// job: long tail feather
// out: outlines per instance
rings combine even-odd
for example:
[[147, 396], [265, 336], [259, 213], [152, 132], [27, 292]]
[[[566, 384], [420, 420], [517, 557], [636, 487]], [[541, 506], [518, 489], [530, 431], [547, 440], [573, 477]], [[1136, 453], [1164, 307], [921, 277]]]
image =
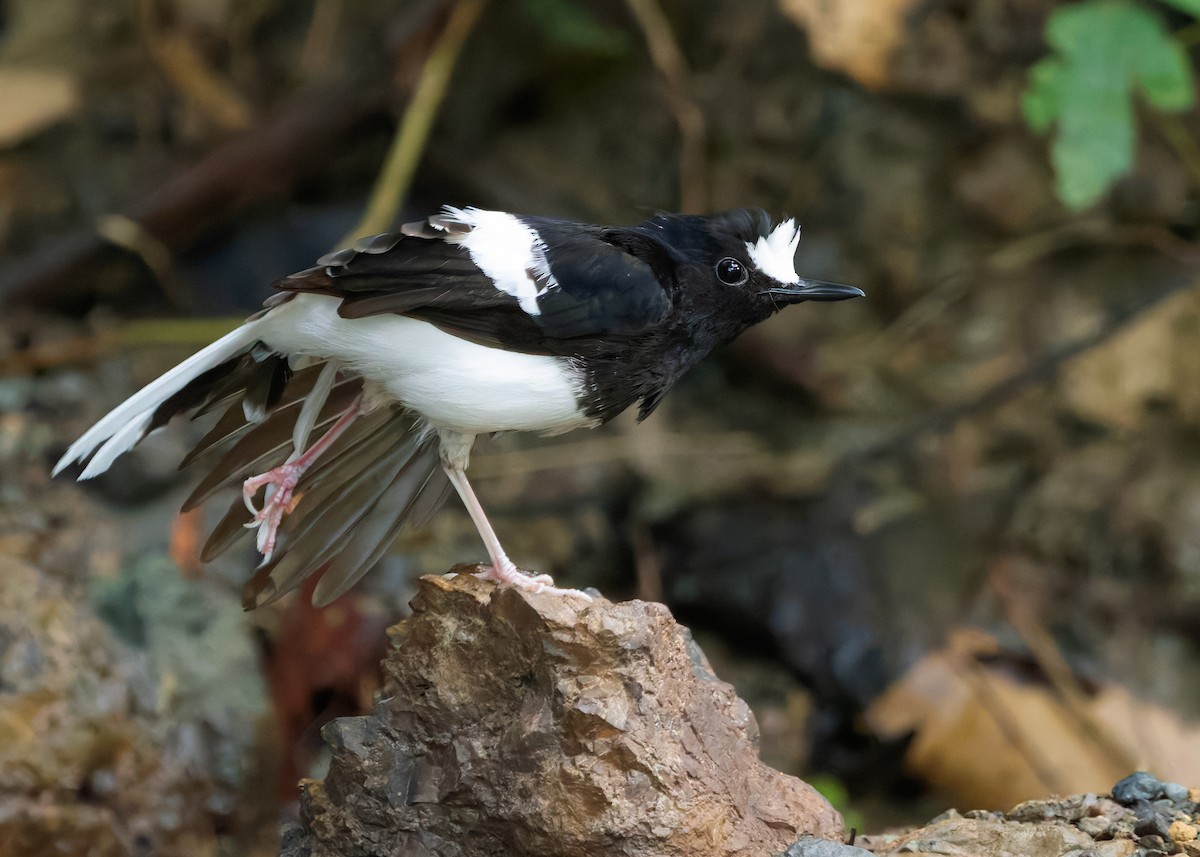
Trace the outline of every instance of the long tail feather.
[[440, 506], [450, 485], [438, 463], [438, 452], [434, 444], [428, 442], [405, 467], [372, 508], [358, 523], [340, 550], [324, 571], [312, 597], [314, 606], [320, 607], [328, 605], [345, 593], [376, 565], [407, 523], [416, 523], [429, 512], [416, 508], [424, 497]]
[[[199, 415], [225, 406], [224, 413], [185, 459], [185, 464], [204, 456], [212, 467], [183, 506], [189, 510], [225, 486], [239, 488], [244, 479], [283, 464], [310, 435], [325, 431], [362, 395], [364, 379], [321, 362], [293, 372], [286, 357], [269, 349], [260, 340], [254, 319], [154, 381], [112, 411], [70, 447], [55, 469], [55, 474], [74, 462], [86, 462], [81, 479], [103, 473], [119, 455], [178, 414]], [[344, 593], [375, 565], [407, 524], [423, 524], [445, 499], [450, 487], [439, 465], [436, 436], [415, 425], [412, 414], [395, 405], [372, 409], [358, 417], [313, 464], [296, 485], [296, 504], [279, 526], [275, 548], [243, 589], [247, 608], [271, 602], [314, 574], [323, 575], [313, 602], [324, 606]], [[207, 562], [247, 536], [254, 519], [239, 496], [220, 520], [200, 553]]]
[[89, 479], [105, 471], [119, 455], [135, 446], [154, 425], [159, 408], [203, 375], [250, 350], [258, 340], [258, 322], [250, 321], [215, 342], [155, 380], [111, 411], [69, 447], [53, 470], [55, 475], [73, 463], [90, 459], [79, 479]]
[[[240, 397], [233, 400], [226, 410], [210, 430], [183, 459], [179, 466], [181, 471], [214, 447], [222, 447], [239, 439], [251, 430], [280, 423], [293, 424], [302, 407], [303, 399], [312, 390], [322, 364], [296, 372], [286, 388], [284, 394], [268, 417], [258, 424], [246, 420]], [[334, 408], [345, 409], [361, 389], [361, 378], [349, 377], [338, 382], [330, 394], [324, 410], [331, 413]]]
[[244, 590], [243, 601], [247, 608], [269, 604], [316, 573], [322, 577], [312, 601], [322, 607], [343, 594], [374, 566], [407, 525], [423, 522], [446, 499], [448, 484], [440, 467], [435, 436], [424, 434], [410, 426], [410, 415], [395, 409], [386, 420], [371, 428], [341, 452], [338, 460], [313, 477], [297, 509], [281, 527], [275, 555], [259, 569]]
[[[293, 448], [293, 426], [288, 417], [294, 418], [299, 411], [293, 409], [268, 419], [240, 435], [237, 440], [224, 454], [184, 502], [183, 511], [192, 509], [224, 487], [240, 484], [246, 478], [269, 469], [283, 460]], [[315, 424], [318, 431], [327, 428], [335, 422], [339, 414], [357, 394], [352, 388], [344, 387], [338, 390], [339, 395], [330, 397]]]
[[243, 601], [260, 605], [270, 603], [300, 583], [335, 555], [344, 537], [374, 504], [396, 476], [412, 453], [412, 443], [398, 443], [386, 424], [352, 452], [346, 454], [338, 476], [308, 491], [302, 498], [296, 511], [305, 510], [303, 517], [294, 513], [285, 518], [271, 559], [260, 568], [244, 590]]
[[[369, 439], [389, 415], [381, 411], [361, 417], [331, 448], [305, 476], [297, 487], [297, 495], [305, 500], [286, 520], [292, 522], [284, 529], [286, 533], [312, 515], [324, 500], [322, 495], [312, 494], [330, 475], [345, 476], [356, 471], [352, 465], [343, 467], [347, 455], [361, 448], [362, 444]], [[201, 551], [201, 559], [208, 563], [250, 533], [247, 527], [253, 519], [239, 493], [213, 530]], [[241, 480], [257, 466], [269, 467], [284, 459], [290, 446], [282, 444], [269, 455], [251, 460], [239, 460], [235, 462], [237, 470], [227, 470], [224, 476], [212, 482], [203, 495], [197, 498], [196, 492], [185, 502], [184, 510], [196, 505], [223, 487], [237, 487]], [[278, 557], [286, 547], [286, 539], [276, 551]], [[373, 452], [361, 458], [364, 467]]]

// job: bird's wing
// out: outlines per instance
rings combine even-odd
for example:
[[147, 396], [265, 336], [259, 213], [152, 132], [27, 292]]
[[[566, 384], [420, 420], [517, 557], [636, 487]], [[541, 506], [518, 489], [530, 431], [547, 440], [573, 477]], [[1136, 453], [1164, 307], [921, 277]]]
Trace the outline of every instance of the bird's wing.
[[274, 286], [289, 292], [315, 292], [341, 298], [340, 315], [350, 318], [389, 313], [414, 316], [482, 344], [535, 353], [568, 355], [583, 352], [598, 339], [636, 335], [660, 325], [671, 309], [671, 294], [647, 261], [607, 239], [611, 231], [542, 218], [525, 218], [501, 212], [449, 209], [446, 213], [403, 227], [401, 231], [360, 240], [354, 247], [322, 257], [314, 267], [279, 281]]

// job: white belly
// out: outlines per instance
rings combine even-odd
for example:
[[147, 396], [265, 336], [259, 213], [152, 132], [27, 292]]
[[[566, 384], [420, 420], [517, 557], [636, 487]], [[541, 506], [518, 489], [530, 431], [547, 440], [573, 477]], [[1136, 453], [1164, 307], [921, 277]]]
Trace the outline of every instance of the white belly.
[[403, 316], [383, 315], [348, 320], [337, 315], [338, 298], [319, 295], [298, 295], [262, 318], [262, 338], [269, 346], [285, 354], [332, 358], [378, 385], [401, 403], [422, 415], [434, 427], [475, 434], [509, 430], [525, 430], [555, 433], [596, 424], [581, 413], [579, 402], [583, 384], [581, 371], [565, 358], [517, 353], [479, 345], [451, 335], [428, 323]]

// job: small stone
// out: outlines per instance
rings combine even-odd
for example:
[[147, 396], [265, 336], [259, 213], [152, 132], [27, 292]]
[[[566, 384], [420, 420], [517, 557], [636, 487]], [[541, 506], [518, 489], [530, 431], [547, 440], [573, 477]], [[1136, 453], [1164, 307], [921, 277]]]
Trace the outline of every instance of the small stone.
[[1198, 834], [1197, 828], [1191, 824], [1181, 821], [1174, 821], [1169, 828], [1169, 836], [1171, 840], [1179, 843], [1192, 841], [1196, 839]]
[[969, 810], [962, 814], [964, 818], [995, 821], [1003, 821], [1005, 817], [1004, 813], [992, 810]]
[[1164, 854], [1169, 853], [1174, 850], [1174, 846], [1168, 846], [1164, 838], [1157, 835], [1145, 835], [1135, 839], [1136, 844], [1141, 848], [1152, 854]]
[[1192, 788], [1188, 790], [1188, 799], [1193, 803], [1200, 804], [1200, 788]]
[[1087, 817], [1081, 818], [1077, 823], [1078, 829], [1094, 838], [1099, 838], [1106, 837], [1112, 825], [1112, 821], [1106, 816]]
[[1163, 796], [1175, 803], [1183, 803], [1189, 799], [1189, 790], [1181, 784], [1169, 782], [1162, 782], [1162, 789]]
[[956, 819], [962, 817], [956, 808], [949, 808], [944, 811], [929, 821], [927, 826], [931, 826], [939, 823], [943, 821]]
[[780, 857], [865, 857], [869, 857], [872, 853], [860, 848], [827, 840], [806, 837], [796, 842], [783, 853]]
[[1169, 818], [1159, 813], [1154, 813], [1140, 820], [1134, 829], [1135, 836], [1158, 836], [1165, 841], [1172, 838], [1170, 834], [1170, 828], [1171, 822]]
[[1163, 793], [1163, 784], [1149, 772], [1137, 771], [1121, 780], [1113, 787], [1112, 794], [1113, 799], [1124, 805], [1131, 805], [1139, 800], [1151, 801], [1161, 797]]

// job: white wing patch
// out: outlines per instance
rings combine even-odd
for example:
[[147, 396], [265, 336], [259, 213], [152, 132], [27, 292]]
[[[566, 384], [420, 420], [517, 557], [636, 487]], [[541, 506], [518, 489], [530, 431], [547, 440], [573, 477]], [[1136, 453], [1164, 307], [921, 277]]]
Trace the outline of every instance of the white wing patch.
[[746, 246], [750, 259], [757, 269], [782, 284], [791, 285], [799, 282], [799, 277], [795, 269], [795, 256], [801, 236], [800, 228], [793, 219], [787, 219], [774, 228], [768, 236], [759, 238], [755, 243], [747, 242]]
[[468, 252], [473, 262], [495, 283], [496, 287], [518, 299], [522, 310], [533, 316], [541, 314], [536, 300], [541, 294], [557, 285], [550, 271], [545, 244], [536, 231], [510, 213], [468, 207], [463, 209], [447, 206], [443, 210], [447, 220], [470, 227], [469, 231], [458, 234], [448, 231], [445, 241], [462, 245]]

